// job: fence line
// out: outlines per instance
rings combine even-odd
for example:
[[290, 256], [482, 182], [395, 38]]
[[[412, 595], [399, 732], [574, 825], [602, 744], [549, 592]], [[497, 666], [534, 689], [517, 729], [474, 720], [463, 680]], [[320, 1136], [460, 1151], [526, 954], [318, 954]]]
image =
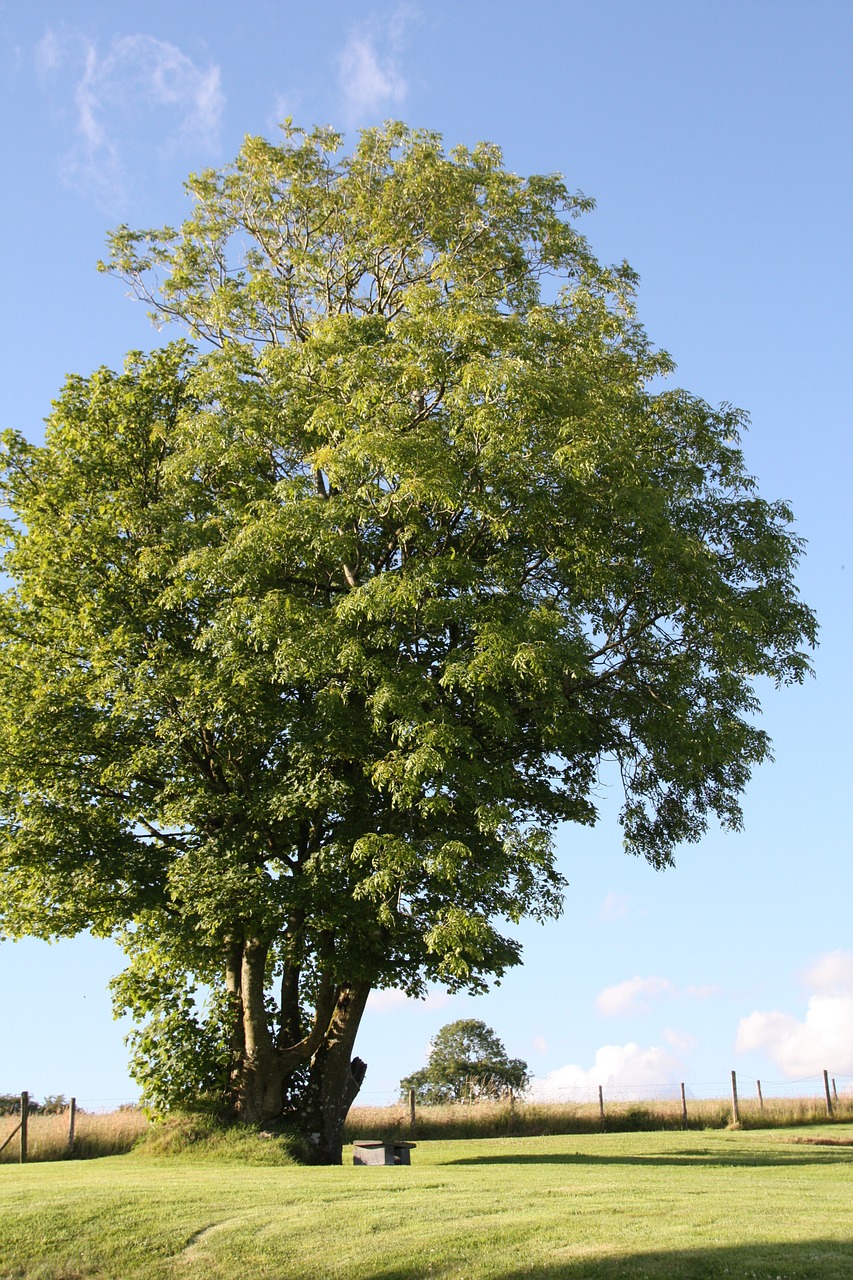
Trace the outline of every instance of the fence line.
[[[845, 1098], [853, 1099], [853, 1077], [839, 1072], [832, 1075], [825, 1069], [820, 1075], [785, 1081], [760, 1079], [732, 1071], [730, 1082], [724, 1085], [719, 1082], [684, 1082], [656, 1085], [607, 1084], [591, 1086], [554, 1086], [547, 1094], [507, 1092], [506, 1098], [512, 1109], [517, 1105], [555, 1105], [568, 1104], [598, 1106], [600, 1116], [606, 1114], [606, 1104], [670, 1102], [681, 1108], [682, 1120], [686, 1127], [689, 1102], [710, 1102], [730, 1096], [733, 1121], [738, 1124], [742, 1108], [745, 1104], [740, 1084], [747, 1081], [753, 1087], [758, 1108], [763, 1111], [766, 1104], [787, 1099], [794, 1101], [811, 1096], [821, 1100], [829, 1117]], [[410, 1126], [415, 1124], [415, 1092], [409, 1089], [403, 1096], [396, 1090], [362, 1090], [356, 1100], [355, 1109], [398, 1105], [402, 1101], [407, 1108]]]
[[[853, 1120], [853, 1077], [811, 1077], [791, 1096], [798, 1083], [786, 1081], [783, 1096], [773, 1098], [771, 1082], [732, 1072], [726, 1085], [703, 1085], [703, 1097], [693, 1097], [687, 1082], [648, 1089], [638, 1086], [561, 1087], [559, 1096], [543, 1099], [509, 1091], [502, 1097], [423, 1105], [408, 1091], [389, 1106], [387, 1094], [380, 1095], [385, 1105], [370, 1104], [379, 1091], [361, 1092], [347, 1120], [348, 1139], [388, 1140], [389, 1136], [421, 1139], [494, 1137], [631, 1132], [705, 1128], [774, 1129]], [[828, 1081], [831, 1096], [841, 1086], [840, 1101], [827, 1108], [826, 1085]]]
[[[516, 1093], [510, 1089], [503, 1100], [508, 1103], [511, 1120], [515, 1117], [516, 1105], [597, 1105], [601, 1128], [607, 1127], [607, 1104], [670, 1102], [680, 1106], [682, 1128], [689, 1127], [689, 1102], [710, 1102], [724, 1098], [726, 1089], [715, 1082], [681, 1083], [653, 1086], [633, 1085], [557, 1086], [552, 1092], [562, 1096], [545, 1098]], [[754, 1080], [759, 1111], [764, 1111], [766, 1101], [796, 1100], [805, 1098], [802, 1085], [812, 1085], [814, 1098], [822, 1100], [828, 1118], [833, 1118], [836, 1110], [844, 1099], [839, 1099], [838, 1080], [842, 1082], [842, 1092], [853, 1100], [853, 1077], [838, 1072], [831, 1076], [825, 1068], [821, 1075], [790, 1081], [764, 1081], [744, 1075], [743, 1079]], [[15, 1110], [5, 1114], [21, 1116], [19, 1122], [4, 1138], [0, 1147], [0, 1154], [18, 1134], [21, 1164], [27, 1162], [28, 1118], [42, 1110], [26, 1091], [22, 1091], [19, 1102], [15, 1096]], [[400, 1102], [399, 1092], [391, 1099], [389, 1090], [361, 1090], [354, 1111], [372, 1106], [377, 1109]], [[68, 1114], [67, 1151], [74, 1154], [79, 1101], [74, 1096], [56, 1114]], [[740, 1124], [742, 1102], [739, 1094], [737, 1072], [731, 1071], [731, 1111], [733, 1124]], [[416, 1130], [418, 1105], [415, 1090], [409, 1088], [406, 1098], [409, 1128]], [[366, 1098], [382, 1098], [384, 1103], [368, 1103]], [[119, 1099], [89, 1099], [100, 1104]], [[768, 1088], [783, 1091], [774, 1095], [767, 1093]], [[3, 1095], [7, 1104], [12, 1102], [11, 1095]], [[131, 1104], [122, 1102], [119, 1110]]]
[[[19, 1161], [22, 1165], [27, 1162], [29, 1121], [31, 1115], [38, 1114], [41, 1109], [35, 1101], [31, 1101], [28, 1091], [22, 1091], [17, 1105], [21, 1119], [0, 1145], [0, 1154], [6, 1148], [15, 1136], [19, 1135]], [[59, 1111], [51, 1112], [46, 1114], [68, 1114], [68, 1132], [67, 1147], [69, 1155], [74, 1153], [77, 1110], [77, 1100], [73, 1096], [67, 1105]]]
[[[677, 1100], [677, 1096], [669, 1091], [677, 1088], [680, 1092], [682, 1127], [686, 1129], [688, 1125], [687, 1087], [684, 1081], [677, 1086], [658, 1086], [656, 1090], [658, 1094], [657, 1098], [630, 1096], [640, 1093], [640, 1086], [608, 1086], [608, 1096], [615, 1092], [617, 1101], [632, 1101], [641, 1102]], [[822, 1073], [823, 1093], [827, 1115], [830, 1119], [834, 1116], [833, 1095], [836, 1107], [839, 1101], [836, 1078], [832, 1076], [831, 1085], [828, 1072], [825, 1068]], [[731, 1102], [732, 1124], [740, 1125], [740, 1105], [737, 1074], [734, 1068], [731, 1072]], [[605, 1095], [604, 1085], [597, 1085], [599, 1114], [602, 1127], [606, 1124]], [[764, 1098], [761, 1079], [755, 1080], [760, 1111], [764, 1111]], [[666, 1090], [664, 1097], [660, 1096], [662, 1088]], [[533, 1098], [534, 1104], [544, 1100]], [[797, 1081], [790, 1084], [802, 1084], [806, 1081]], [[815, 1096], [821, 1096], [819, 1086]], [[591, 1102], [593, 1098], [589, 1097], [583, 1101]], [[809, 1079], [819, 1080], [820, 1076]], [[414, 1127], [414, 1114], [411, 1121]], [[786, 1095], [790, 1097], [803, 1095]]]

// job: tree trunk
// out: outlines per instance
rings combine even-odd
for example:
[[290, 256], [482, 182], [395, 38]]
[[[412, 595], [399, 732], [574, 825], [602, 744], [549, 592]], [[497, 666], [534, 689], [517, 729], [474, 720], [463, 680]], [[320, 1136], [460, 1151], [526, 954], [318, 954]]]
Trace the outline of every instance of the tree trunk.
[[328, 1031], [322, 1043], [312, 1057], [307, 1088], [298, 1119], [299, 1126], [307, 1142], [311, 1160], [319, 1164], [342, 1164], [343, 1126], [349, 1110], [361, 1087], [367, 1067], [359, 1058], [350, 1057], [371, 985], [365, 982], [339, 989]]
[[265, 996], [266, 943], [247, 938], [239, 949], [240, 965], [236, 965], [234, 950], [229, 955], [226, 971], [228, 991], [238, 1004], [240, 1028], [232, 1043], [237, 1055], [234, 1077], [237, 1116], [247, 1124], [263, 1124], [284, 1120], [285, 1082], [297, 1071], [309, 1068], [306, 1087], [296, 1106], [287, 1116], [304, 1139], [309, 1160], [319, 1164], [341, 1164], [343, 1123], [364, 1079], [366, 1065], [351, 1054], [370, 989], [368, 981], [336, 988], [330, 976], [321, 981], [313, 1027], [303, 1039], [289, 1045], [276, 1044], [268, 1023]]
[[265, 999], [265, 971], [267, 955], [267, 945], [255, 939], [247, 939], [243, 946], [240, 992], [243, 1016], [243, 1053], [238, 1085], [238, 1115], [246, 1123], [262, 1123], [280, 1115], [283, 1108], [283, 1092], [286, 1067], [284, 1058], [276, 1049], [268, 1026]]

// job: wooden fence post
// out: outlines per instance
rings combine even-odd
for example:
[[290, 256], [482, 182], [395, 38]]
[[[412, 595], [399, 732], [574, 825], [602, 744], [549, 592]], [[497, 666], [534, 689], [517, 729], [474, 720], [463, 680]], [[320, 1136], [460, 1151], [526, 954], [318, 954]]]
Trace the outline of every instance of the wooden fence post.
[[604, 1127], [606, 1122], [605, 1118], [605, 1114], [603, 1094], [603, 1088], [600, 1084], [598, 1087], [599, 1102], [600, 1120], [602, 1128]]
[[757, 1091], [760, 1109], [762, 1112], [764, 1108], [763, 1097], [760, 1078], [757, 1081]]
[[739, 1112], [737, 1088], [736, 1071], [732, 1069], [731, 1075], [733, 1124], [739, 1124]]
[[410, 1127], [413, 1132], [416, 1125], [416, 1094], [414, 1088], [410, 1088], [408, 1094]]
[[838, 1103], [838, 1095], [835, 1078], [833, 1076], [832, 1081], [832, 1089], [834, 1101], [837, 1106]]
[[826, 1109], [828, 1117], [832, 1117], [833, 1113], [832, 1101], [830, 1091], [828, 1072], [825, 1068], [823, 1074], [825, 1091]]
[[73, 1155], [75, 1142], [76, 1110], [76, 1098], [72, 1097], [70, 1101], [69, 1114], [68, 1141], [68, 1148], [69, 1154]]
[[22, 1091], [21, 1096], [21, 1114], [20, 1137], [20, 1164], [26, 1163], [27, 1157], [28, 1120], [29, 1096], [27, 1091]]
[[682, 1113], [682, 1127], [685, 1131], [688, 1127], [688, 1118], [685, 1087], [685, 1085], [683, 1081], [680, 1087], [681, 1091]]

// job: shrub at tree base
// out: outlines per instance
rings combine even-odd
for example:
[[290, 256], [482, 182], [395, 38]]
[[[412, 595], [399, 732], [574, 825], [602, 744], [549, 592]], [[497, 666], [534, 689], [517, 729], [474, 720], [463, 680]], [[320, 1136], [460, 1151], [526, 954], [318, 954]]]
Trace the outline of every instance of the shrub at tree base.
[[174, 1113], [151, 1125], [134, 1147], [135, 1154], [155, 1157], [186, 1158], [195, 1161], [277, 1166], [295, 1164], [302, 1153], [300, 1141], [283, 1135], [235, 1125], [225, 1126], [211, 1117], [188, 1113]]
[[68, 377], [39, 446], [6, 432], [2, 470], [7, 588], [0, 602], [0, 928], [6, 936], [115, 936], [130, 959], [115, 987], [116, 1009], [134, 1014], [133, 1072], [155, 1108], [193, 1105], [262, 1125], [287, 1115], [320, 1161], [340, 1161], [342, 1124], [366, 1071], [353, 1046], [370, 988], [396, 986], [417, 997], [431, 981], [478, 993], [521, 957], [499, 922], [558, 916], [563, 885], [551, 837], [558, 822], [594, 823], [598, 762], [616, 759], [623, 779], [626, 848], [664, 867], [680, 841], [699, 839], [710, 817], [737, 828], [739, 794], [769, 746], [755, 722], [754, 678], [801, 681], [815, 624], [792, 583], [799, 547], [786, 505], [759, 498], [738, 446], [743, 415], [658, 386], [672, 363], [652, 348], [633, 311], [631, 269], [601, 267], [573, 222], [590, 204], [553, 176], [516, 177], [492, 144], [445, 153], [437, 135], [396, 125], [366, 131], [349, 157], [333, 132], [285, 129], [281, 146], [249, 137], [232, 167], [190, 178], [195, 211], [180, 229], [114, 232], [109, 264], [164, 321], [184, 322], [196, 342], [129, 356], [125, 371]]

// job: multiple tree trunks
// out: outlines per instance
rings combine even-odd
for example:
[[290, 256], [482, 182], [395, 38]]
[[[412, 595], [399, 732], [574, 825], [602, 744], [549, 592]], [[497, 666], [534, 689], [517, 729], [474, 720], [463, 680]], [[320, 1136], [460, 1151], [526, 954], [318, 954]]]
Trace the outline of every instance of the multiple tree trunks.
[[[304, 1137], [307, 1155], [319, 1163], [341, 1164], [343, 1123], [365, 1077], [366, 1063], [351, 1054], [371, 986], [367, 981], [333, 987], [329, 980], [322, 981], [311, 1030], [298, 1041], [288, 1043], [286, 1035], [277, 1044], [268, 1026], [264, 981], [268, 947], [253, 938], [229, 952], [227, 967], [229, 989], [237, 1001], [232, 1072], [236, 1114], [248, 1124], [269, 1123], [286, 1118]], [[299, 1111], [288, 1112], [285, 1101], [289, 1079], [299, 1071], [307, 1072], [307, 1083], [301, 1093]], [[287, 1010], [282, 1006], [282, 1033], [287, 1031]], [[239, 972], [235, 962], [237, 950], [241, 953]]]

